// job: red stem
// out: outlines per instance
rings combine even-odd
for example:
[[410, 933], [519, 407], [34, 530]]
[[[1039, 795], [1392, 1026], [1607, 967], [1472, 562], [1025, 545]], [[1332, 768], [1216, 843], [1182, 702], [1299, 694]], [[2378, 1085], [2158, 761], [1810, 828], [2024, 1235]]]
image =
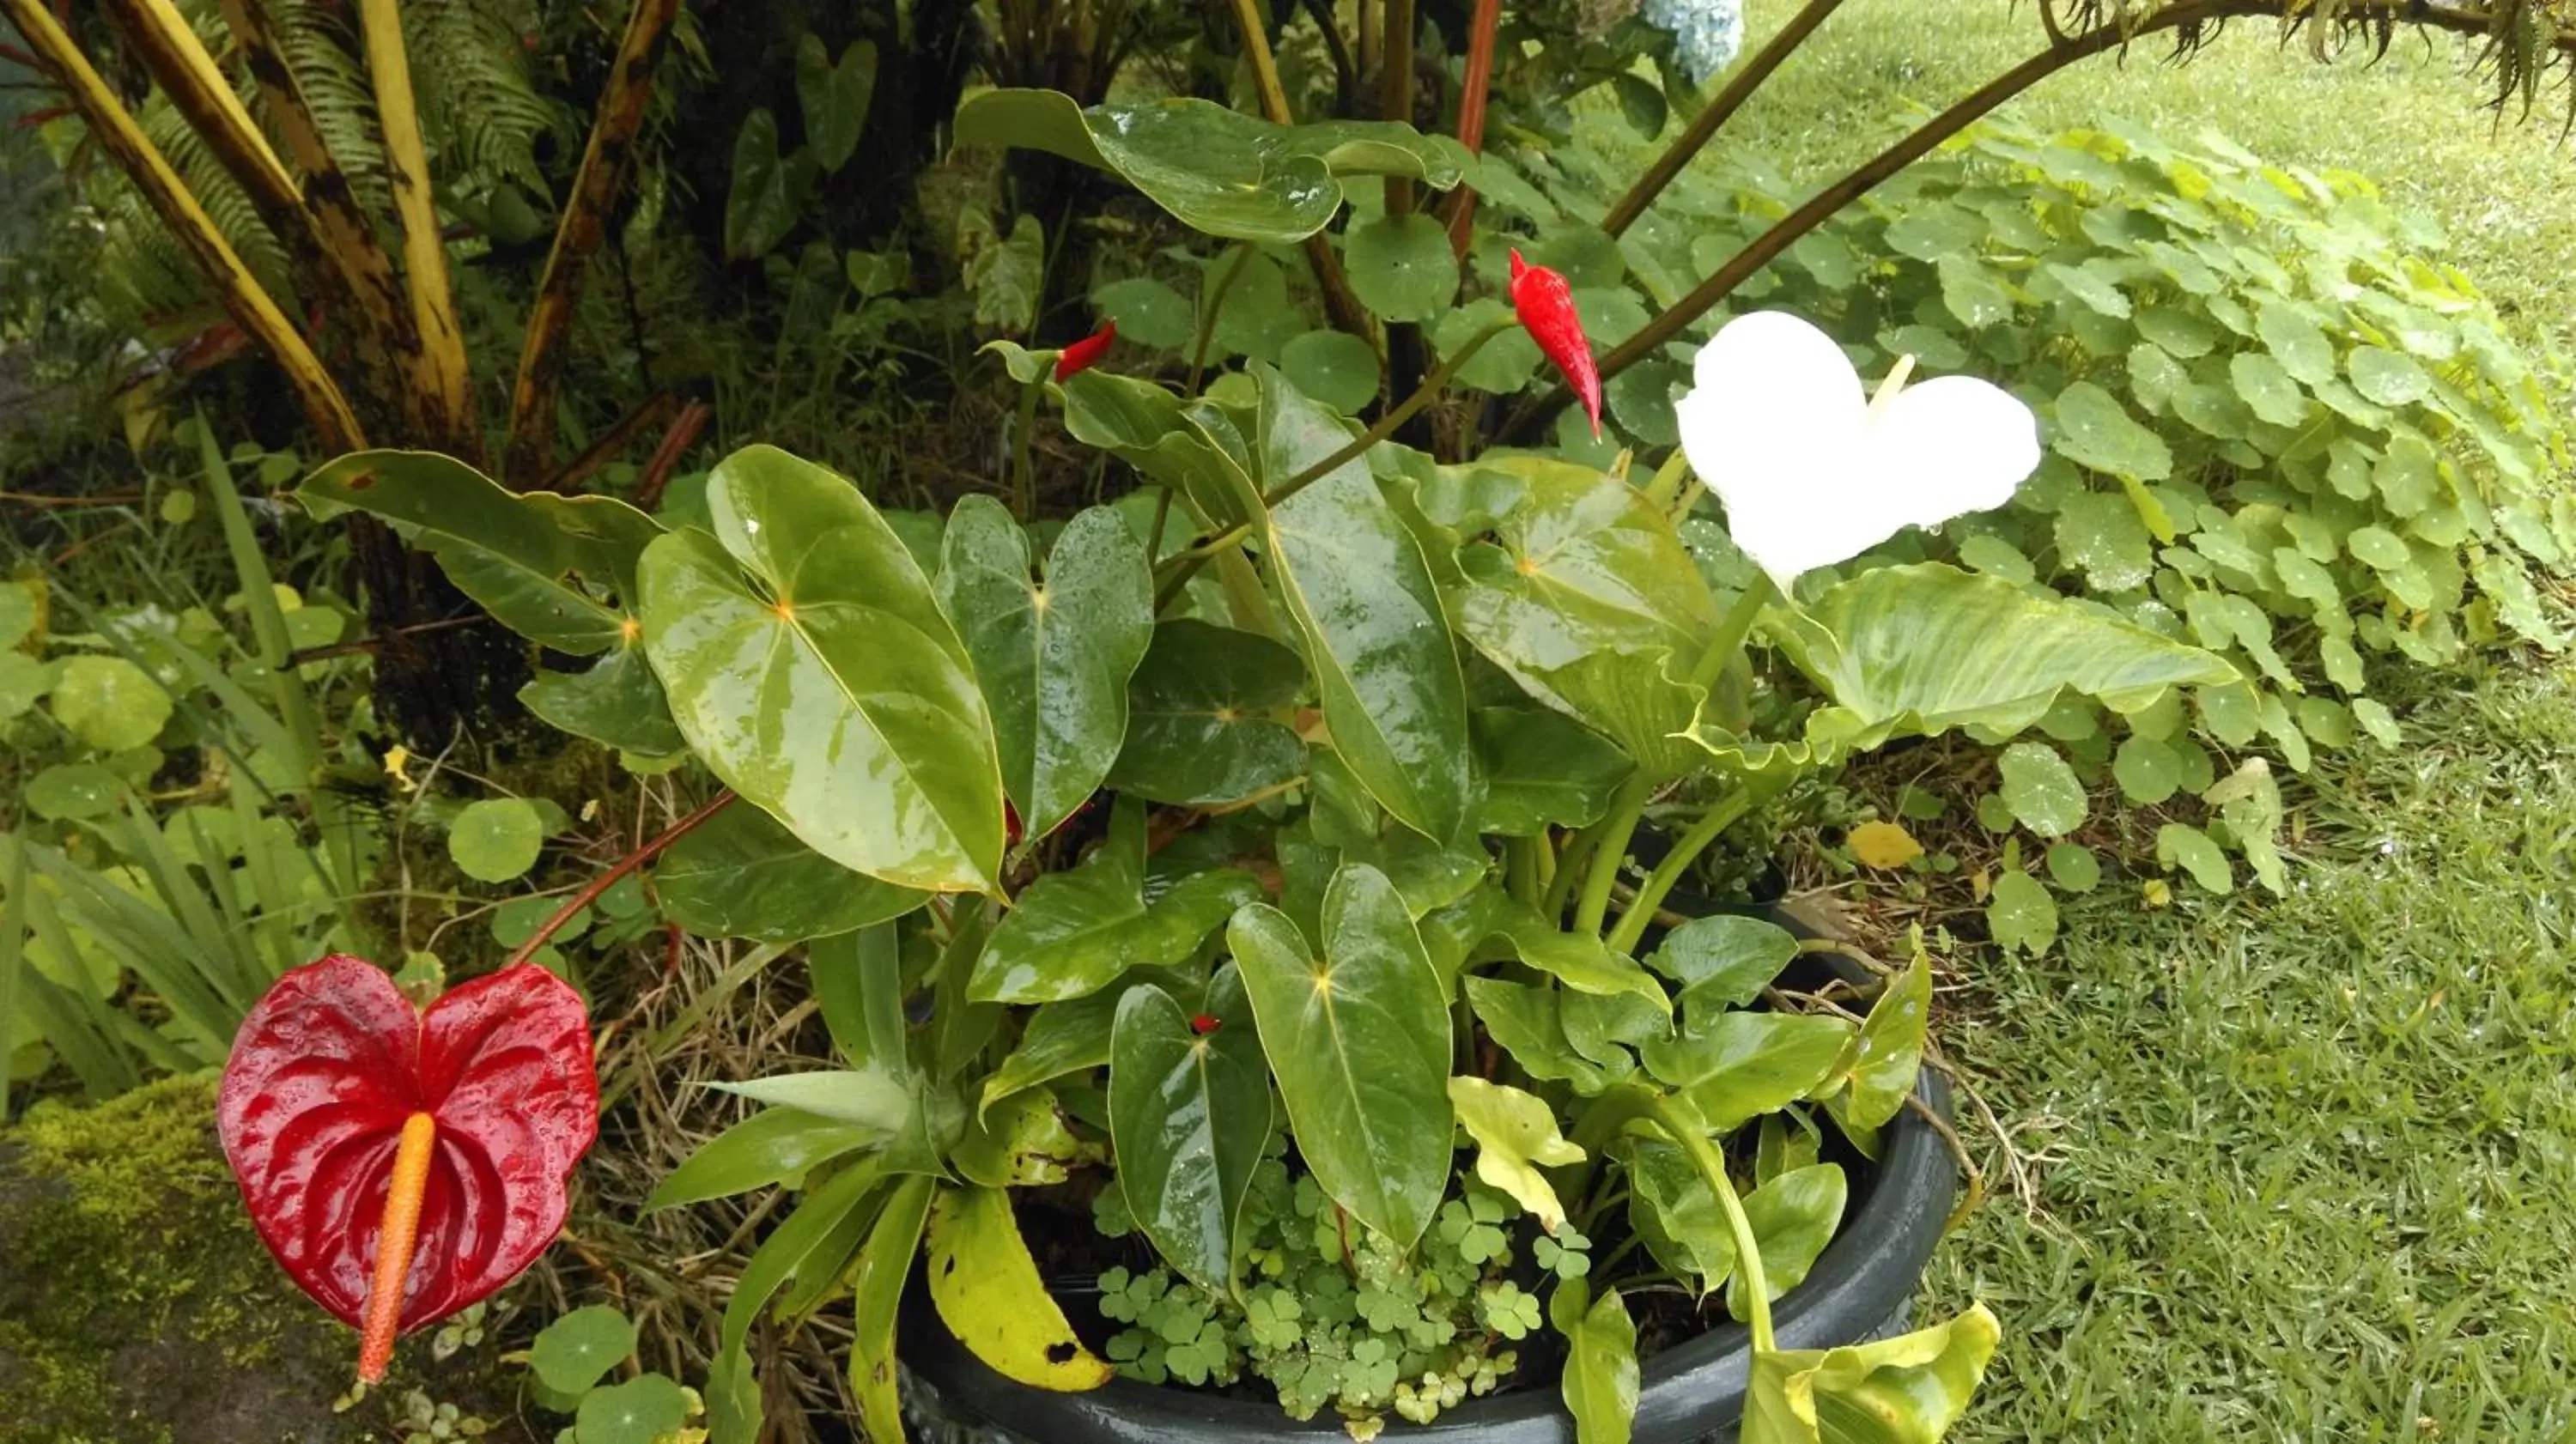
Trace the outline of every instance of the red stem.
[[650, 513], [657, 509], [669, 480], [681, 458], [696, 441], [712, 417], [712, 407], [702, 399], [693, 399], [682, 410], [648, 461], [636, 487], [634, 502], [638, 509]]
[[[1470, 153], [1480, 153], [1488, 100], [1499, 17], [1500, 0], [1477, 0], [1470, 24], [1470, 38], [1459, 107], [1458, 138]], [[1472, 186], [1461, 185], [1448, 202], [1446, 222], [1454, 254], [1464, 258], [1469, 246], [1477, 195]]]
[[727, 789], [647, 842], [598, 875], [547, 918], [510, 957], [504, 967], [527, 963], [559, 930], [610, 887], [736, 800], [737, 794]]

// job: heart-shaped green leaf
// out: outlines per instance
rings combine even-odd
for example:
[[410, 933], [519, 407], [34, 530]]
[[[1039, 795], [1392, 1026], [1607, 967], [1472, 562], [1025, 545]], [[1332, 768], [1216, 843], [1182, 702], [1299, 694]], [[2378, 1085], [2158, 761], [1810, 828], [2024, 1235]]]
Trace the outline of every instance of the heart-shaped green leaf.
[[903, 887], [992, 891], [1003, 842], [1002, 788], [992, 729], [966, 653], [902, 542], [848, 480], [771, 448], [753, 446], [722, 461], [707, 484], [714, 538], [693, 532], [665, 535], [645, 551], [641, 574], [644, 644], [669, 693], [675, 718], [702, 760], [741, 795], [770, 812], [809, 846], [842, 865]]
[[1758, 1355], [1753, 1365], [1740, 1444], [1936, 1444], [1963, 1415], [1998, 1343], [2001, 1331], [1993, 1314], [1980, 1303], [1955, 1320], [1888, 1340], [1828, 1350], [1777, 1350]]
[[1355, 1217], [1408, 1250], [1427, 1227], [1446, 1188], [1452, 1153], [1453, 1116], [1447, 1090], [1452, 1041], [1447, 999], [1401, 899], [1382, 873], [1363, 866], [1338, 871], [1323, 896], [1320, 958], [1288, 916], [1264, 904], [1248, 905], [1237, 914], [1228, 934], [1301, 1155], [1319, 1185]]
[[823, 174], [836, 174], [854, 153], [863, 132], [872, 99], [878, 67], [878, 51], [873, 41], [862, 39], [851, 42], [836, 65], [830, 62], [822, 40], [809, 31], [798, 39], [795, 58], [795, 83], [807, 144]]
[[1550, 826], [1580, 828], [1601, 820], [1615, 791], [1634, 768], [1628, 758], [1606, 738], [1559, 712], [1534, 706], [1480, 707], [1471, 714], [1471, 729], [1484, 785], [1478, 795], [1475, 828], [1478, 833], [1511, 836], [1539, 836]]
[[1045, 837], [1090, 797], [1118, 758], [1127, 730], [1130, 679], [1154, 633], [1152, 577], [1142, 546], [1108, 507], [1090, 508], [1067, 523], [1048, 554], [1043, 582], [1032, 580], [1027, 534], [997, 501], [979, 495], [958, 503], [945, 532], [938, 594], [970, 653], [993, 723], [1006, 792], [1018, 806], [1028, 837]]
[[1151, 801], [1176, 805], [1206, 805], [1237, 801], [1299, 777], [1305, 765], [1306, 748], [1283, 719], [1304, 681], [1304, 667], [1293, 651], [1265, 637], [1190, 619], [1162, 622], [1130, 684], [1127, 738], [1109, 778], [1111, 786]]
[[[1848, 1182], [1841, 1167], [1832, 1163], [1820, 1163], [1786, 1171], [1744, 1197], [1743, 1208], [1759, 1248], [1767, 1292], [1775, 1302], [1803, 1281], [1839, 1227], [1848, 1199]], [[1740, 1320], [1749, 1317], [1750, 1291], [1740, 1270], [1728, 1282], [1728, 1310]]]
[[1708, 586], [1666, 519], [1637, 489], [1589, 468], [1534, 457], [1488, 463], [1522, 479], [1526, 491], [1496, 527], [1494, 544], [1471, 544], [1458, 555], [1463, 581], [1453, 593], [1459, 632], [1534, 697], [1601, 731], [1654, 776], [1678, 775], [1706, 757], [1674, 734], [1687, 732], [1700, 708], [1702, 694], [1682, 680], [1718, 618]]
[[1653, 975], [1633, 959], [1607, 946], [1598, 937], [1557, 927], [1528, 904], [1511, 901], [1495, 912], [1487, 945], [1498, 956], [1507, 954], [1578, 992], [1603, 997], [1629, 995], [1642, 1000], [1657, 1012], [1669, 1013], [1671, 1002]]
[[665, 917], [691, 932], [710, 937], [741, 937], [782, 944], [834, 936], [904, 915], [924, 904], [931, 895], [856, 873], [809, 848], [764, 811], [737, 805], [718, 813], [665, 850], [654, 868], [655, 893]]
[[1269, 1079], [1253, 1017], [1238, 971], [1229, 965], [1215, 975], [1203, 1019], [1195, 1019], [1158, 986], [1129, 988], [1117, 1007], [1108, 1092], [1112, 1142], [1128, 1210], [1165, 1262], [1212, 1293], [1229, 1293], [1236, 1277], [1235, 1223], [1268, 1140], [1271, 1123]]
[[1837, 756], [1903, 735], [1931, 735], [1973, 724], [2006, 734], [2037, 722], [2064, 694], [2087, 696], [2123, 713], [2140, 710], [2175, 686], [2223, 684], [2237, 679], [2235, 669], [2214, 653], [2167, 639], [2092, 603], [2032, 596], [2007, 581], [1929, 563], [1873, 568], [1824, 592], [1802, 613], [1777, 608], [1765, 613], [1765, 624], [1793, 662], [1832, 697], [1834, 704], [1809, 718], [1806, 741], [1821, 755]]
[[1584, 1097], [1598, 1094], [1621, 1076], [1620, 1071], [1595, 1063], [1576, 1050], [1566, 1034], [1561, 1006], [1568, 993], [1471, 975], [1462, 981], [1471, 1008], [1492, 1039], [1533, 1079], [1568, 1082]]
[[587, 669], [575, 673], [543, 671], [519, 690], [518, 700], [542, 720], [564, 732], [644, 756], [667, 756], [687, 745], [672, 718], [659, 678], [652, 670], [638, 638], [624, 639]]
[[1722, 914], [1690, 920], [1671, 930], [1646, 962], [1682, 985], [1681, 1002], [1695, 1024], [1704, 1014], [1747, 1006], [1798, 955], [1798, 939], [1784, 929], [1756, 918]]
[[1646, 1043], [1641, 1055], [1649, 1071], [1671, 1088], [1685, 1090], [1713, 1128], [1727, 1130], [1809, 1095], [1832, 1077], [1854, 1035], [1854, 1024], [1833, 1015], [1734, 1011], [1709, 1019], [1693, 1018], [1688, 1029], [1673, 1039]]
[[404, 539], [431, 552], [451, 581], [505, 626], [551, 649], [583, 656], [608, 651], [630, 637], [627, 613], [572, 580], [575, 574], [599, 588], [612, 589], [633, 608], [635, 558], [663, 529], [645, 515], [615, 498], [513, 493], [460, 461], [429, 452], [375, 451], [344, 455], [311, 474], [297, 496], [319, 518], [354, 509], [385, 519]]
[[1229, 417], [1210, 403], [1187, 403], [1152, 382], [1093, 369], [1078, 373], [1063, 384], [1066, 429], [1080, 442], [1106, 450], [1187, 498], [1208, 524], [1222, 528], [1247, 523], [1261, 514], [1260, 490], [1251, 478], [1252, 458], [1248, 446]]
[[1448, 137], [1426, 137], [1401, 123], [1340, 121], [1283, 127], [1197, 98], [1172, 98], [1140, 104], [1082, 108], [1070, 97], [1054, 91], [1005, 88], [979, 93], [957, 109], [953, 131], [958, 144], [1016, 146], [1042, 150], [1118, 174], [1184, 223], [1207, 234], [1249, 241], [1295, 242], [1325, 227], [1344, 203], [1343, 178], [1361, 175], [1402, 175], [1444, 190], [1456, 184], [1473, 157]]
[[782, 159], [776, 117], [765, 107], [756, 107], [746, 116], [734, 144], [724, 230], [725, 256], [735, 260], [756, 259], [768, 253], [794, 228], [821, 170], [811, 149], [803, 147]]
[[[1307, 652], [1335, 749], [1384, 808], [1407, 826], [1437, 840], [1455, 836], [1465, 820], [1469, 788], [1468, 732], [1463, 678], [1442, 603], [1419, 545], [1388, 504], [1365, 463], [1353, 459], [1269, 510], [1268, 549], [1275, 578]], [[1274, 368], [1260, 367], [1260, 455], [1263, 474], [1274, 487], [1345, 445], [1351, 434], [1339, 417], [1291, 388]]]
[[1891, 982], [1871, 1008], [1858, 1033], [1851, 1066], [1850, 1094], [1843, 1117], [1861, 1128], [1878, 1128], [1894, 1118], [1915, 1086], [1924, 1051], [1932, 989], [1929, 959], [1919, 954], [1906, 970]]
[[1130, 969], [1170, 966], [1184, 961], [1244, 903], [1260, 895], [1259, 883], [1247, 873], [1223, 869], [1196, 874], [1159, 889], [1149, 902], [1139, 866], [1110, 844], [1075, 869], [1043, 875], [1026, 890], [993, 933], [975, 962], [967, 994], [978, 1002], [1053, 1003], [1093, 994]]

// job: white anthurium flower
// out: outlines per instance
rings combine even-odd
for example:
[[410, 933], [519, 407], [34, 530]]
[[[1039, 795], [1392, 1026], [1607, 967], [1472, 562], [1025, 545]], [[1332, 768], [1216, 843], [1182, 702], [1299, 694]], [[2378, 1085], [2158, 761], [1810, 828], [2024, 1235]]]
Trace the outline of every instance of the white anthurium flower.
[[1696, 356], [1693, 387], [1675, 405], [1683, 448], [1693, 469], [1724, 505], [1730, 537], [1785, 593], [1800, 573], [1854, 557], [1908, 526], [1929, 526], [2003, 504], [2041, 461], [2036, 420], [2027, 405], [1988, 381], [1947, 376], [1904, 387], [1911, 357], [1901, 360], [1874, 402], [1839, 345], [1810, 323], [1783, 312], [1755, 312], [1731, 320]]

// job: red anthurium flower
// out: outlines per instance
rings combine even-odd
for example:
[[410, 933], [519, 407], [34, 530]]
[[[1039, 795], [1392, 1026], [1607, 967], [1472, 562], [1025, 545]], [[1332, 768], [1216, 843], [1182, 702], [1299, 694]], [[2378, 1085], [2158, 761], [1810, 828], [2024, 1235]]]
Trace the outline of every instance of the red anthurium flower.
[[1510, 254], [1510, 292], [1517, 317], [1547, 358], [1560, 370], [1586, 408], [1595, 439], [1599, 438], [1602, 392], [1597, 369], [1565, 276], [1549, 267], [1528, 265], [1515, 247]]
[[251, 1010], [235, 1040], [218, 1098], [221, 1143], [264, 1243], [300, 1288], [341, 1320], [362, 1329], [360, 1379], [380, 1380], [396, 1338], [486, 1298], [522, 1271], [557, 1237], [568, 1207], [568, 1175], [597, 1135], [597, 1091], [585, 1007], [573, 988], [540, 967], [522, 964], [455, 988], [424, 1012], [405, 999], [385, 971], [359, 958], [334, 955], [285, 974]]
[[1096, 364], [1106, 353], [1117, 336], [1115, 321], [1105, 321], [1097, 332], [1063, 348], [1054, 367], [1053, 379], [1060, 382]]
[[1192, 1017], [1190, 1025], [1195, 1035], [1204, 1036], [1212, 1033], [1222, 1026], [1221, 1020], [1211, 1015], [1199, 1014]]

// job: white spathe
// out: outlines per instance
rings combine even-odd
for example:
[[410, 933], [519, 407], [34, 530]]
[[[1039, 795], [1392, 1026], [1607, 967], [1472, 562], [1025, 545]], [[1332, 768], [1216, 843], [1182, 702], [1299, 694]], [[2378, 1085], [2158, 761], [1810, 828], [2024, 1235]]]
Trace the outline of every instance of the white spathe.
[[1682, 446], [1692, 467], [1725, 506], [1730, 537], [1784, 591], [1807, 570], [1849, 559], [1909, 526], [1928, 526], [2003, 504], [2041, 461], [2036, 420], [2027, 405], [1988, 381], [1948, 376], [1907, 387], [1875, 408], [1841, 347], [1814, 325], [1784, 312], [1755, 312], [1733, 319], [1696, 354], [1693, 387], [1676, 404]]

